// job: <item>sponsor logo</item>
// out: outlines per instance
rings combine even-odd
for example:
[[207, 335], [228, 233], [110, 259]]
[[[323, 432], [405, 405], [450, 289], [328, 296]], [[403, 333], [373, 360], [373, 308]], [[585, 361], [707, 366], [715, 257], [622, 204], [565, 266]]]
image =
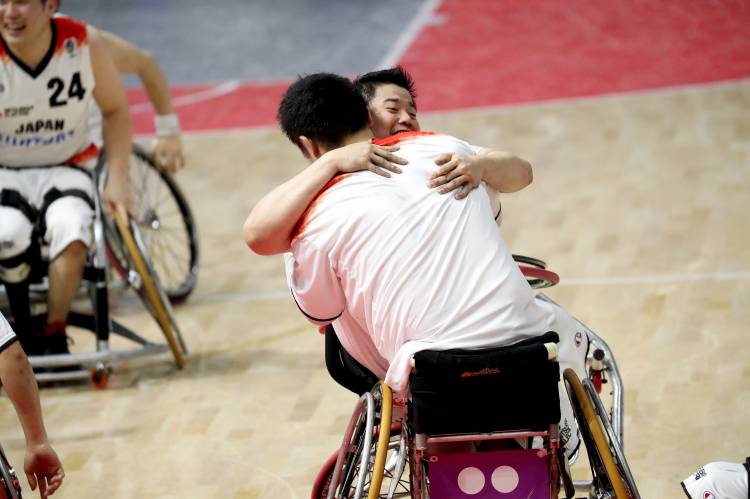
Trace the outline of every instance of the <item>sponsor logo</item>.
[[715, 495], [712, 492], [708, 491], [704, 491], [702, 497], [704, 499], [715, 499]]
[[0, 113], [0, 117], [12, 118], [15, 117], [25, 117], [29, 115], [32, 110], [33, 110], [34, 106], [22, 106], [18, 107], [9, 107], [4, 109]]
[[460, 377], [462, 378], [475, 377], [480, 376], [495, 375], [500, 373], [500, 368], [484, 368], [484, 369], [477, 371], [472, 372], [470, 371], [463, 372]]
[[69, 38], [65, 40], [64, 44], [64, 48], [66, 51], [70, 56], [74, 56], [77, 45], [75, 38]]
[[18, 137], [14, 135], [7, 135], [0, 133], [0, 146], [5, 146], [27, 148], [50, 145], [60, 143], [72, 138], [75, 134], [75, 130], [68, 130], [48, 136]]
[[707, 474], [704, 467], [700, 467], [696, 472], [695, 474], [695, 478], [694, 478], [696, 481], [706, 476]]
[[582, 333], [580, 331], [575, 333], [575, 343], [576, 347], [580, 347], [582, 343], [582, 339], [583, 337]]

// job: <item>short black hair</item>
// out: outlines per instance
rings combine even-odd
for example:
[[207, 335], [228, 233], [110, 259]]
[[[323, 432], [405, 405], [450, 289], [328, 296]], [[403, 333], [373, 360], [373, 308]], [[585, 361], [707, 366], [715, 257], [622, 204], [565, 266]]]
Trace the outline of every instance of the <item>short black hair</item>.
[[373, 99], [377, 87], [386, 84], [394, 84], [407, 90], [414, 101], [416, 98], [416, 92], [413, 79], [409, 73], [400, 66], [397, 66], [392, 68], [370, 72], [360, 76], [355, 80], [354, 84], [357, 89], [363, 96], [368, 103]]
[[302, 149], [299, 137], [303, 135], [330, 147], [338, 147], [346, 137], [367, 127], [369, 118], [366, 101], [355, 88], [351, 81], [341, 76], [330, 73], [316, 73], [301, 77], [289, 86], [282, 98], [277, 115], [282, 130], [292, 142]]

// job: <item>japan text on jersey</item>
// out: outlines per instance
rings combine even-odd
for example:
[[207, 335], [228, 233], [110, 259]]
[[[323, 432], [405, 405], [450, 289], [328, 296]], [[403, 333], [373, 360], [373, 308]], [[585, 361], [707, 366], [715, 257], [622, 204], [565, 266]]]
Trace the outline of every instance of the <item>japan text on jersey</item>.
[[91, 150], [88, 129], [88, 112], [94, 86], [94, 79], [85, 24], [70, 18], [55, 18], [51, 20], [52, 38], [49, 49], [40, 63], [34, 68], [29, 67], [12, 53], [4, 42], [0, 46], [0, 164], [18, 167], [56, 165], [83, 162], [96, 155], [96, 150]]

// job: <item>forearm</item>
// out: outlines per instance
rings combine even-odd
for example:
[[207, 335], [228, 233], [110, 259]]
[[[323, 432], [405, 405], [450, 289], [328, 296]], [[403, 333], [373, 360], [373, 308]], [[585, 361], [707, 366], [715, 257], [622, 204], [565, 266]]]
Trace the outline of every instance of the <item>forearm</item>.
[[157, 115], [165, 115], [172, 114], [174, 111], [171, 99], [169, 84], [157, 61], [151, 53], [143, 51], [142, 62], [138, 70], [138, 75], [143, 84]]
[[499, 192], [507, 193], [519, 191], [531, 183], [533, 178], [532, 167], [528, 161], [506, 152], [487, 149], [481, 149], [476, 158], [483, 162], [483, 171], [482, 180], [489, 186]]
[[298, 221], [309, 204], [332, 177], [336, 174], [337, 169], [324, 155], [290, 180], [279, 186], [263, 197], [254, 207], [250, 213], [243, 227], [244, 240], [251, 250], [260, 255], [271, 255], [285, 252], [290, 249], [292, 233]]
[[130, 152], [132, 141], [132, 132], [130, 115], [128, 111], [127, 107], [119, 107], [111, 111], [102, 114], [102, 131], [104, 147], [105, 151], [110, 179], [121, 181], [127, 180], [128, 173]]
[[27, 446], [39, 445], [47, 442], [47, 436], [43, 422], [38, 390], [32, 369], [24, 352], [17, 341], [0, 353], [0, 380], [19, 417], [26, 439]]

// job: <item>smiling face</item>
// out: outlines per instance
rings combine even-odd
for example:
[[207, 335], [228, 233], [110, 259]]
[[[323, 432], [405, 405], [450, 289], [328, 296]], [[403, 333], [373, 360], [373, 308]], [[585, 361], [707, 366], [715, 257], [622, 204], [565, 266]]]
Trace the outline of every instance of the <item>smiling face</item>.
[[0, 34], [12, 52], [23, 59], [25, 55], [33, 57], [37, 51], [46, 52], [50, 42], [51, 33], [50, 20], [56, 9], [56, 0], [0, 0]]
[[370, 116], [370, 125], [375, 137], [381, 138], [405, 131], [419, 131], [420, 127], [417, 118], [417, 110], [413, 99], [408, 90], [395, 84], [383, 84], [377, 86], [373, 96], [368, 105]]

